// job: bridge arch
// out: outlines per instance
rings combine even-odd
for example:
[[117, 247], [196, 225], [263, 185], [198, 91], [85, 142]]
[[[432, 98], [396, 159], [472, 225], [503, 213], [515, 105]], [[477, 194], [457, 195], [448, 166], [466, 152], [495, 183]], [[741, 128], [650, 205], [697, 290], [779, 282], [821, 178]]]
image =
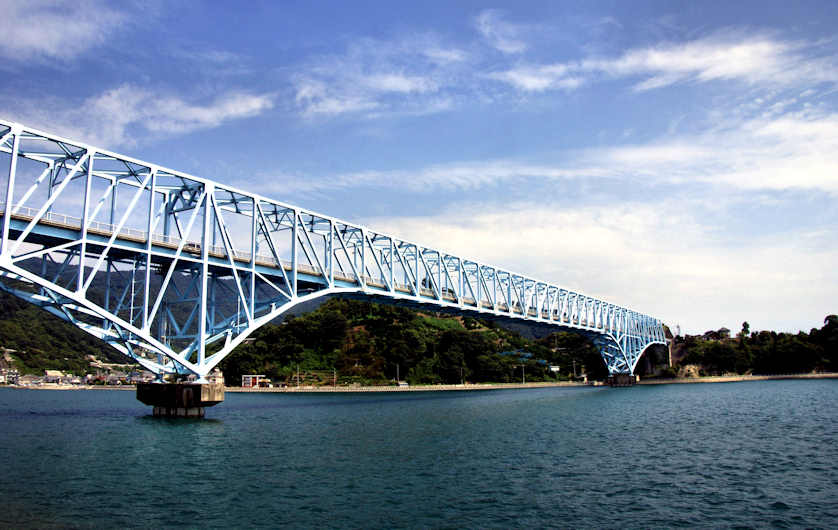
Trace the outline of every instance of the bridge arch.
[[301, 303], [328, 295], [361, 296], [479, 316], [516, 319], [594, 336], [610, 373], [632, 373], [643, 350], [653, 343], [664, 343], [662, 323], [657, 319], [571, 289], [245, 191], [12, 123], [0, 121], [0, 176], [5, 183], [0, 244], [0, 288], [35, 304], [100, 338], [155, 373], [193, 373], [201, 379], [257, 329]]

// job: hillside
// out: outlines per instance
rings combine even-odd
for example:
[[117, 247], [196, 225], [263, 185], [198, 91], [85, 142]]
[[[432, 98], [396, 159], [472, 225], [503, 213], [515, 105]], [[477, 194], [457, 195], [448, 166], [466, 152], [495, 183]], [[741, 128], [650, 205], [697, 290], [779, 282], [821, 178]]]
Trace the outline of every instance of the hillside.
[[33, 305], [19, 299], [6, 293], [0, 292], [0, 347], [15, 350], [11, 355], [15, 360], [15, 367], [22, 373], [43, 374], [44, 369], [55, 369], [80, 375], [89, 371], [89, 363], [86, 359], [86, 355], [93, 355], [102, 360], [117, 363], [130, 362], [127, 358], [101, 341]]
[[331, 381], [335, 369], [339, 382], [382, 383], [399, 377], [412, 383], [519, 382], [523, 369], [528, 381], [550, 380], [557, 376], [548, 370], [550, 365], [560, 365], [561, 378], [573, 373], [574, 360], [579, 374], [586, 370], [604, 376], [604, 366], [595, 348], [584, 338], [574, 334], [558, 333], [534, 341], [488, 321], [418, 312], [395, 306], [338, 299], [332, 299], [309, 314], [289, 318], [279, 325], [269, 325], [256, 332], [251, 340], [221, 364], [226, 378], [232, 384], [244, 373], [263, 374], [276, 381], [291, 383], [296, 381], [298, 366], [313, 384]]

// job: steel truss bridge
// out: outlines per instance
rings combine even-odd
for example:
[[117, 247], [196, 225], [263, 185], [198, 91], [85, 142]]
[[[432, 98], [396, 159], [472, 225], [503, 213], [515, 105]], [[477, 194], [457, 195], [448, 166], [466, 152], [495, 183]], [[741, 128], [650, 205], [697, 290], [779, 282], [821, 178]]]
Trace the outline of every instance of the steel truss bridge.
[[662, 323], [657, 319], [565, 288], [221, 184], [12, 123], [0, 120], [0, 176], [5, 181], [0, 246], [0, 289], [32, 303], [104, 341], [156, 374], [194, 374], [200, 381], [255, 330], [298, 305], [323, 296], [352, 296], [491, 318], [519, 319], [585, 334], [595, 341], [611, 374], [632, 374], [646, 347], [666, 343]]

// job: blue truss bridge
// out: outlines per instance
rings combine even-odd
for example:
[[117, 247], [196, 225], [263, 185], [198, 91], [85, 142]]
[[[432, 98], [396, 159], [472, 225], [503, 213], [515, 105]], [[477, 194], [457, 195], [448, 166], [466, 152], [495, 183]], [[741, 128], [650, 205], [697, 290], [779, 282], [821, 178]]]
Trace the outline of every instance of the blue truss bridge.
[[3, 180], [2, 235], [0, 242], [0, 288], [40, 307], [104, 341], [156, 374], [194, 374], [200, 381], [255, 330], [298, 305], [325, 296], [351, 296], [489, 318], [516, 319], [588, 335], [599, 348], [610, 374], [631, 374], [648, 346], [665, 343], [663, 324], [655, 318], [556, 285], [238, 189], [0, 119], [0, 176]]

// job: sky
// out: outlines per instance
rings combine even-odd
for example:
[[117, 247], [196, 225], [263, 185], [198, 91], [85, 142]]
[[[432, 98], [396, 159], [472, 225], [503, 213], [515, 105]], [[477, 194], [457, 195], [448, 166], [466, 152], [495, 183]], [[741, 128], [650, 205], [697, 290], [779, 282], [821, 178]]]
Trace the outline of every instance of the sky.
[[0, 117], [238, 187], [599, 297], [656, 317], [688, 334], [725, 326], [737, 332], [747, 320], [752, 330], [807, 331], [838, 311], [838, 93], [838, 3], [801, 1], [605, 2], [382, 2], [251, 1], [246, 3], [202, 1], [0, 0]]

